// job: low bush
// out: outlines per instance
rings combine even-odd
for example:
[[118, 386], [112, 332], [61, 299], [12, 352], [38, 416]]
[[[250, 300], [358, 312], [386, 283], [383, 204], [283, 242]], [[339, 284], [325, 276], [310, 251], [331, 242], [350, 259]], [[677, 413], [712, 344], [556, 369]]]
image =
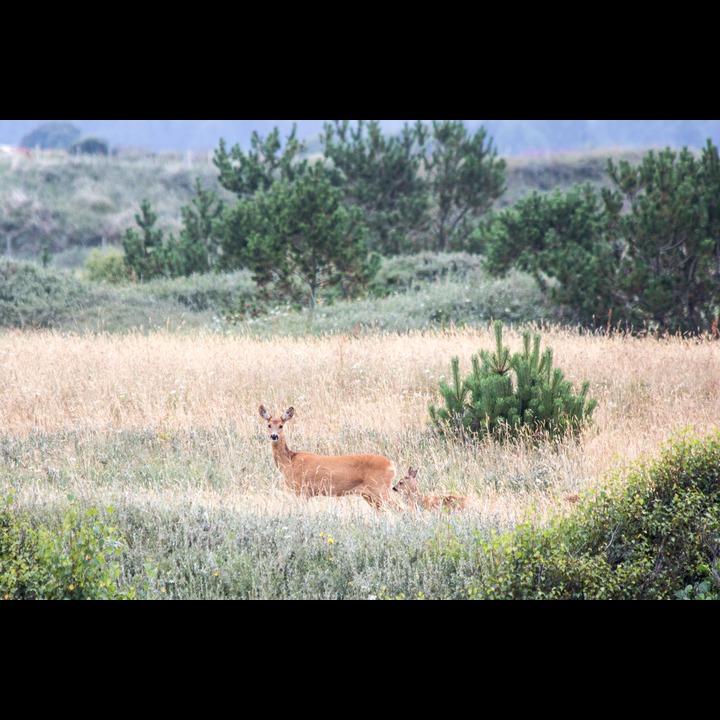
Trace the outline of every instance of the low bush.
[[47, 269], [30, 262], [18, 262], [6, 260], [0, 263], [0, 326], [24, 328], [49, 328], [58, 327], [69, 321], [74, 314], [86, 306], [91, 300], [92, 292], [69, 273]]
[[106, 524], [96, 509], [89, 509], [83, 514], [72, 501], [61, 520], [60, 528], [41, 525], [35, 527], [28, 515], [14, 512], [12, 494], [0, 501], [0, 598], [7, 600], [124, 599], [148, 598], [154, 594], [154, 580], [158, 574], [151, 561], [146, 565], [149, 581], [140, 590], [121, 582], [121, 559], [124, 549], [124, 544], [115, 527]]
[[555, 518], [543, 527], [528, 523], [519, 525], [513, 533], [479, 543], [479, 575], [469, 588], [469, 596], [481, 599], [576, 599], [621, 600], [720, 599], [720, 435], [719, 431], [703, 439], [686, 432], [663, 448], [659, 459], [641, 463], [612, 478], [608, 488], [595, 498], [586, 498], [568, 515]]
[[85, 275], [88, 280], [96, 282], [108, 282], [113, 284], [117, 284], [130, 280], [130, 274], [124, 260], [124, 254], [119, 248], [111, 247], [104, 251], [96, 248], [92, 250], [85, 261], [84, 265]]
[[420, 284], [451, 277], [460, 281], [481, 272], [481, 260], [479, 256], [461, 252], [449, 253], [422, 252], [417, 254], [402, 255], [382, 259], [380, 267], [370, 284], [371, 295], [383, 297], [395, 292], [402, 292], [417, 288]]
[[246, 270], [241, 270], [223, 274], [211, 273], [180, 278], [150, 281], [145, 286], [149, 294], [160, 299], [172, 301], [192, 312], [202, 312], [211, 311], [229, 319], [234, 319], [250, 317], [263, 312], [262, 304], [258, 297], [258, 286], [252, 279], [250, 272]]

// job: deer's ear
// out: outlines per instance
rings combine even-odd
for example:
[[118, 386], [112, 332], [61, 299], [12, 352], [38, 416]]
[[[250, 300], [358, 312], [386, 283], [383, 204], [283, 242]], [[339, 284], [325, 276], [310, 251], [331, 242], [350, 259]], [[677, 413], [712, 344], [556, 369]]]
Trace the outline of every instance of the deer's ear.
[[289, 407], [285, 412], [282, 417], [282, 419], [286, 421], [292, 418], [294, 414], [294, 407]]
[[263, 405], [259, 405], [259, 413], [261, 417], [267, 420], [271, 419], [270, 418], [270, 414], [265, 408]]

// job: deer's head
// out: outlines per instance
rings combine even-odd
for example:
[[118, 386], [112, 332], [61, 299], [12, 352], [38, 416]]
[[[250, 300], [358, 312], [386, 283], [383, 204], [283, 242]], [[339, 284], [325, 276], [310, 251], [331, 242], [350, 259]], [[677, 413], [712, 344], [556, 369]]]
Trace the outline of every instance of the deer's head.
[[280, 417], [273, 417], [266, 409], [263, 405], [259, 405], [259, 414], [267, 423], [267, 428], [268, 436], [271, 442], [277, 443], [282, 436], [285, 423], [293, 417], [295, 411], [293, 407], [288, 408]]
[[420, 488], [416, 478], [419, 470], [409, 467], [407, 474], [394, 485], [393, 490], [397, 492], [402, 492], [410, 496], [417, 496], [420, 492]]

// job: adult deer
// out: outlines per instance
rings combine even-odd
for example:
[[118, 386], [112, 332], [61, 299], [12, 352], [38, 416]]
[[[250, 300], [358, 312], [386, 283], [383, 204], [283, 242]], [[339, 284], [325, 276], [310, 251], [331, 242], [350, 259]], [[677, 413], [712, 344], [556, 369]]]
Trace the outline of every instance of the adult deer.
[[291, 406], [280, 417], [274, 417], [260, 404], [259, 409], [260, 416], [267, 422], [268, 435], [272, 445], [274, 461], [289, 487], [299, 495], [310, 496], [324, 495], [329, 496], [359, 495], [377, 510], [391, 499], [392, 483], [396, 475], [395, 464], [387, 458], [376, 454], [360, 454], [336, 456], [325, 456], [307, 452], [297, 452], [290, 450], [284, 436], [285, 423], [293, 417], [295, 410]]
[[409, 499], [425, 509], [429, 509], [446, 508], [458, 510], [466, 508], [468, 504], [468, 499], [462, 496], [452, 495], [425, 494], [421, 492], [420, 487], [416, 479], [418, 470], [410, 467], [406, 476], [400, 479], [393, 488], [394, 491], [402, 493]]

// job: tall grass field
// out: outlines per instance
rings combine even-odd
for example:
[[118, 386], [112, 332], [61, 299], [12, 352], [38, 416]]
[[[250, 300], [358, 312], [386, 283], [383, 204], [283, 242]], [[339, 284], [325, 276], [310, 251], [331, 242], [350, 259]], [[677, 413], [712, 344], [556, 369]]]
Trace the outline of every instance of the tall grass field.
[[[577, 388], [586, 380], [599, 405], [581, 436], [554, 442], [461, 443], [440, 437], [429, 425], [428, 403], [439, 404], [438, 382], [449, 376], [451, 358], [458, 355], [463, 376], [469, 369], [472, 354], [495, 347], [491, 324], [479, 327], [266, 338], [242, 334], [143, 332], [115, 335], [9, 330], [0, 334], [0, 492], [34, 526], [54, 527], [60, 537], [67, 512], [90, 513], [112, 531], [117, 585], [137, 597], [179, 599], [451, 599], [467, 597], [477, 569], [477, 542], [527, 521], [540, 525], [557, 516], [575, 512], [580, 502], [622, 481], [622, 469], [656, 456], [664, 444], [689, 429], [702, 436], [717, 430], [720, 418], [720, 343], [709, 338], [645, 337], [584, 333], [555, 326], [530, 326], [553, 351], [554, 363]], [[420, 511], [399, 507], [376, 512], [360, 498], [299, 498], [285, 488], [257, 410], [262, 403], [275, 415], [294, 405], [297, 414], [286, 426], [289, 448], [331, 455], [371, 452], [391, 457], [401, 473], [411, 466], [419, 468], [418, 479], [425, 492], [465, 494], [471, 500], [465, 512]], [[512, 352], [520, 351], [523, 325], [506, 326], [503, 339]], [[91, 563], [90, 551], [80, 561]]]

